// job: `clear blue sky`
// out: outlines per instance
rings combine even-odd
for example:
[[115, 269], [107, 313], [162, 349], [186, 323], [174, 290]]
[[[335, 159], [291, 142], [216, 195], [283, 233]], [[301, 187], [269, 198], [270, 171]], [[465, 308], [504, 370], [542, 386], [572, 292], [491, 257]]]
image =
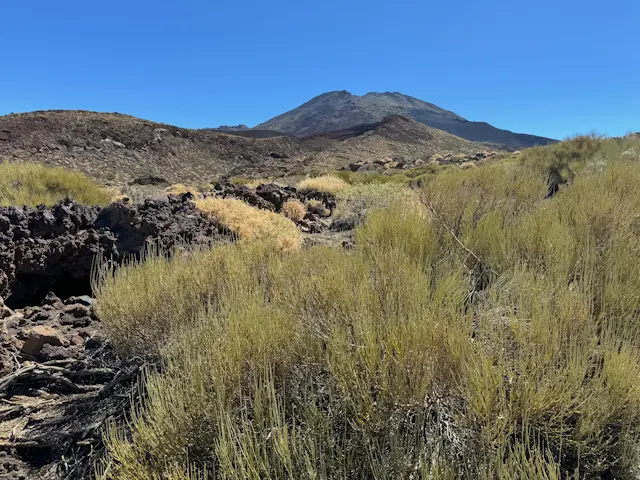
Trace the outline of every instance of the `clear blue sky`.
[[399, 91], [439, 105], [471, 120], [487, 121], [501, 128], [559, 138], [573, 133], [594, 131], [614, 135], [640, 130], [640, 0], [453, 0], [449, 1], [309, 0], [236, 1], [172, 0], [115, 0], [99, 2], [88, 0], [3, 0], [0, 9], [0, 30], [3, 40], [0, 52], [0, 114], [47, 109], [83, 109], [124, 113], [186, 127], [200, 127], [244, 123], [252, 126], [326, 91], [346, 89], [359, 95], [371, 91]]

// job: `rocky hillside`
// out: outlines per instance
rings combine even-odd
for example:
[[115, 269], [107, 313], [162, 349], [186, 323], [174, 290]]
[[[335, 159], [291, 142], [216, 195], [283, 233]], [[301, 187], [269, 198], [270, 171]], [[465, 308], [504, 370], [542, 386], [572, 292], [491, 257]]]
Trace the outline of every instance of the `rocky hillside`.
[[468, 154], [482, 150], [486, 150], [487, 146], [465, 140], [442, 131], [401, 116], [389, 116], [379, 122], [368, 125], [361, 125], [345, 130], [330, 132], [319, 138], [326, 138], [336, 140], [332, 146], [316, 154], [321, 163], [328, 162], [330, 158], [352, 163], [360, 161], [367, 161], [371, 163], [393, 161], [401, 168], [415, 166], [427, 161], [435, 154]]
[[257, 126], [258, 130], [274, 130], [298, 136], [306, 136], [351, 128], [358, 125], [375, 123], [390, 115], [398, 115], [412, 118], [417, 121], [471, 141], [490, 143], [516, 149], [538, 145], [545, 145], [556, 141], [532, 135], [520, 134], [496, 128], [484, 122], [472, 122], [430, 103], [399, 93], [371, 93], [361, 96], [354, 95], [346, 91], [335, 91], [320, 95], [294, 109]]
[[153, 122], [121, 114], [80, 111], [46, 111], [0, 117], [0, 161], [34, 161], [78, 169], [106, 184], [121, 184], [150, 175], [163, 178], [170, 182], [210, 182], [221, 176], [278, 176], [334, 170], [364, 159], [372, 162], [402, 157], [405, 166], [409, 166], [436, 153], [467, 153], [486, 150], [486, 146], [473, 143], [407, 119], [396, 117], [343, 131], [303, 138], [295, 138], [262, 130], [263, 134], [255, 135], [255, 130], [224, 132], [213, 129], [190, 130]]

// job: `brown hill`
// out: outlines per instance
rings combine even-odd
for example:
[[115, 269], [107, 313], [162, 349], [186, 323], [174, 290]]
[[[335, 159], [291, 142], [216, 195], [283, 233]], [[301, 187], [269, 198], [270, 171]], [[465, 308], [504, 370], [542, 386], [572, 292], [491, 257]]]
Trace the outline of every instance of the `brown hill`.
[[191, 130], [153, 122], [121, 114], [80, 111], [48, 111], [0, 116], [0, 160], [17, 161], [36, 161], [80, 170], [105, 183], [122, 184], [137, 178], [151, 175], [164, 178], [171, 182], [208, 182], [222, 175], [273, 176], [319, 172], [339, 168], [353, 162], [395, 159], [402, 156], [406, 166], [437, 153], [467, 153], [487, 149], [482, 145], [473, 143], [402, 117], [389, 117], [380, 122], [356, 127], [345, 131], [301, 139], [283, 135], [260, 138], [245, 136], [248, 132], [222, 132], [212, 129]]
[[330, 158], [336, 160], [340, 163], [352, 163], [360, 161], [373, 162], [391, 160], [410, 166], [429, 160], [436, 153], [443, 155], [449, 154], [466, 154], [487, 149], [484, 145], [468, 141], [404, 117], [398, 116], [390, 116], [377, 123], [359, 126], [346, 130], [328, 133], [323, 137], [337, 140], [330, 147], [312, 156], [318, 159], [319, 163], [328, 162]]

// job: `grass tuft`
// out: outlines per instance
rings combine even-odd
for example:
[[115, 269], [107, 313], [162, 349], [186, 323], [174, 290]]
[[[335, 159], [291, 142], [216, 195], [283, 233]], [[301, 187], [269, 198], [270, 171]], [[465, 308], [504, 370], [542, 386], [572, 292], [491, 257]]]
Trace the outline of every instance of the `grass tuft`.
[[89, 205], [107, 205], [112, 199], [113, 193], [99, 186], [92, 180], [83, 174], [60, 167], [51, 167], [34, 163], [6, 163], [0, 163], [0, 205], [7, 206], [29, 206], [34, 207], [41, 204], [50, 206], [67, 197], [71, 198], [77, 202]]
[[302, 192], [319, 191], [331, 194], [336, 194], [348, 188], [348, 183], [336, 176], [330, 175], [324, 175], [324, 176], [309, 178], [299, 181], [295, 187]]
[[278, 249], [285, 250], [292, 250], [301, 247], [301, 235], [295, 224], [290, 220], [281, 215], [253, 207], [240, 200], [235, 199], [208, 198], [196, 200], [196, 205], [199, 210], [208, 215], [237, 235], [242, 240], [251, 240], [274, 241]]

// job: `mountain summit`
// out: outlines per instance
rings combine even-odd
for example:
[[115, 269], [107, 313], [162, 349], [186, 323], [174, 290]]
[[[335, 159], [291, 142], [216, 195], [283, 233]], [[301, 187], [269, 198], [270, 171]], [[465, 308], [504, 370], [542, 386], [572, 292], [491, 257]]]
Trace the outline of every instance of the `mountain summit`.
[[450, 111], [445, 110], [435, 105], [398, 92], [370, 93], [361, 96], [355, 95], [343, 90], [325, 93], [316, 97], [296, 108], [273, 118], [255, 127], [261, 130], [272, 130], [303, 137], [351, 128], [358, 125], [375, 123], [390, 115], [398, 115], [408, 117], [432, 127], [445, 131], [468, 140], [495, 144], [515, 149], [538, 145], [546, 145], [556, 140], [532, 135], [514, 133], [510, 131], [496, 128], [487, 123], [469, 121]]

